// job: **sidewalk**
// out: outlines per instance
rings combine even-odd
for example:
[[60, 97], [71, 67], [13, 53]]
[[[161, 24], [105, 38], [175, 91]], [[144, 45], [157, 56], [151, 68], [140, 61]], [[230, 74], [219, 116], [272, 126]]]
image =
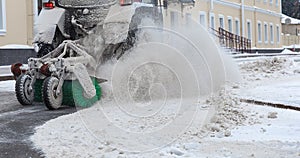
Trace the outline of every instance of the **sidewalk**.
[[13, 75], [10, 70], [10, 65], [6, 65], [8, 66], [0, 66], [0, 81], [11, 80], [13, 80], [13, 78], [14, 80]]

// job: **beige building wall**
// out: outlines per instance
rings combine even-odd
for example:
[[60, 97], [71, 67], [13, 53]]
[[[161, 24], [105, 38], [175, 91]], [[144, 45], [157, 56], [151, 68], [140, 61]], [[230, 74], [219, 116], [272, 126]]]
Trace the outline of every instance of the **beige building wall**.
[[282, 24], [282, 33], [285, 34], [296, 35], [300, 35], [300, 24]]
[[13, 44], [32, 45], [33, 33], [33, 5], [32, 0], [4, 0], [5, 2], [6, 22], [6, 32], [0, 35], [0, 46], [11, 44]]
[[[177, 19], [179, 24], [185, 24], [187, 14], [191, 14], [193, 19], [194, 20], [200, 23], [200, 14], [205, 15], [205, 22], [204, 26], [209, 30], [211, 30], [212, 18], [210, 17], [214, 17], [214, 29], [216, 30], [221, 27], [220, 22], [220, 18], [223, 19], [223, 28], [235, 34], [251, 39], [253, 48], [278, 48], [282, 47], [281, 30], [281, 0], [201, 0], [196, 2], [194, 6], [186, 6], [182, 8], [179, 3], [175, 4], [169, 4], [168, 10], [165, 13], [165, 19], [166, 25], [172, 25], [172, 17], [170, 16], [171, 12], [177, 11], [179, 15]], [[264, 29], [266, 24], [267, 29]]]
[[300, 24], [282, 24], [282, 32], [283, 44], [284, 46], [299, 45], [300, 43]]
[[285, 34], [283, 36], [282, 34], [283, 44], [284, 46], [288, 46], [299, 45], [300, 43], [300, 36]]

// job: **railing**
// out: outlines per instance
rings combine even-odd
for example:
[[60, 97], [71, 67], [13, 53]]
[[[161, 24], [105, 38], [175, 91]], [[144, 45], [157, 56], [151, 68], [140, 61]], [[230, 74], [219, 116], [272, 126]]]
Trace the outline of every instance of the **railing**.
[[247, 52], [250, 53], [251, 51], [251, 40], [246, 38], [232, 33], [223, 29], [224, 28], [219, 27], [218, 31], [212, 28], [212, 29], [217, 37], [218, 35], [220, 45], [225, 47], [229, 49], [235, 50], [235, 51], [243, 53]]

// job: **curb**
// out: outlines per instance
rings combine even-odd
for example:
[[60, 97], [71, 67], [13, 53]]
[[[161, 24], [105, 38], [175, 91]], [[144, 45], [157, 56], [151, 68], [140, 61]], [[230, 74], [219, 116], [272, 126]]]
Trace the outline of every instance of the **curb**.
[[0, 81], [14, 80], [14, 77], [12, 76], [0, 76]]

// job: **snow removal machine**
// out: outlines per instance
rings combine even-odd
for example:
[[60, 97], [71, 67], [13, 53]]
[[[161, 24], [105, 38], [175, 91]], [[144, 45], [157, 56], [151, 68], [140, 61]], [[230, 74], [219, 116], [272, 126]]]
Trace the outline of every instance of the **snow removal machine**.
[[[106, 80], [96, 77], [95, 71], [98, 66], [108, 60], [120, 58], [125, 51], [133, 47], [136, 39], [136, 33], [139, 29], [139, 25], [142, 19], [146, 17], [152, 19], [155, 25], [161, 26], [163, 22], [160, 7], [163, 6], [161, 0], [122, 0], [118, 1], [114, 0], [51, 0], [45, 2], [35, 25], [35, 36], [34, 41], [37, 58], [28, 58], [28, 64], [15, 63], [11, 66], [11, 70], [15, 77], [16, 81], [15, 90], [18, 101], [23, 105], [30, 105], [35, 101], [44, 103], [48, 109], [53, 110], [60, 108], [62, 105], [84, 107], [89, 107], [101, 98], [101, 86], [98, 84]], [[101, 48], [95, 49], [101, 45]]]

